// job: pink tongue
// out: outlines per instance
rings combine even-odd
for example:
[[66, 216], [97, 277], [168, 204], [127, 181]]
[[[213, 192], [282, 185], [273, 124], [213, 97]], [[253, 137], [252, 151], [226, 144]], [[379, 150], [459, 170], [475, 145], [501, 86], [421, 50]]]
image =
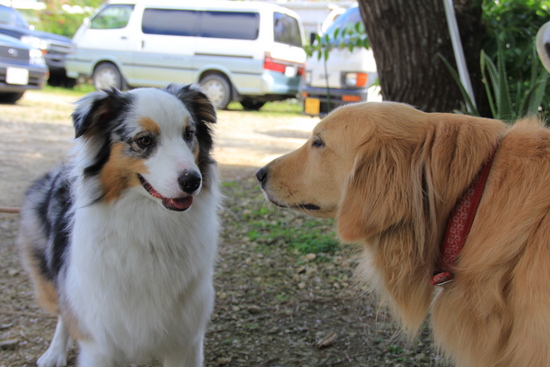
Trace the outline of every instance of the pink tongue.
[[183, 210], [187, 209], [192, 205], [193, 201], [193, 197], [192, 196], [188, 196], [183, 198], [177, 199], [173, 199], [163, 198], [162, 203], [163, 201], [163, 205], [169, 209], [174, 208], [178, 210]]

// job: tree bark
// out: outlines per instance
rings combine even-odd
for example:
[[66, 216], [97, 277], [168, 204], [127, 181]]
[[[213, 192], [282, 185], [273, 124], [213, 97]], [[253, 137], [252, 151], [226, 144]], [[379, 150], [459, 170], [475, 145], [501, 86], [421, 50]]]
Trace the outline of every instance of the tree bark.
[[[463, 99], [457, 84], [438, 55], [443, 55], [451, 64], [455, 65], [453, 49], [442, 0], [359, 0], [360, 10], [376, 61], [383, 99], [407, 103], [427, 112], [450, 112], [460, 107]], [[479, 4], [479, 14], [474, 13], [477, 9], [470, 0], [458, 0], [459, 6], [455, 3], [455, 11], [460, 11], [457, 15], [458, 23], [464, 25], [462, 13], [466, 14], [471, 26], [467, 31], [461, 30], [461, 38], [467, 38], [469, 42], [463, 43], [469, 70], [474, 70], [472, 81], [474, 85], [474, 92], [484, 93], [480, 79], [474, 71], [479, 72], [479, 57], [481, 40], [469, 39], [471, 28], [478, 32], [481, 25], [481, 8]]]

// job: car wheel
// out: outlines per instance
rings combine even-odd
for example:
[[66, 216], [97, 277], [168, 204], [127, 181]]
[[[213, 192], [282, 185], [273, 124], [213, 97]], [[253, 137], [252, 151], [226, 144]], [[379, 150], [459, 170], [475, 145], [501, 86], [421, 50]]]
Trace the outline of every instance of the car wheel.
[[229, 82], [224, 76], [217, 74], [210, 74], [200, 80], [199, 83], [203, 91], [217, 109], [225, 109], [231, 100], [231, 87]]
[[266, 102], [262, 102], [254, 99], [245, 99], [239, 102], [241, 103], [241, 104], [245, 110], [253, 111], [257, 111], [262, 107], [264, 106]]
[[77, 82], [77, 79], [73, 78], [66, 77], [63, 82], [63, 85], [65, 88], [72, 89], [76, 86]]
[[24, 94], [24, 92], [8, 92], [4, 93], [0, 93], [0, 103], [5, 103], [12, 104], [18, 101]]
[[100, 63], [95, 69], [92, 77], [94, 86], [98, 90], [109, 89], [113, 87], [119, 90], [123, 89], [124, 82], [121, 74], [118, 69], [114, 64], [110, 63]]

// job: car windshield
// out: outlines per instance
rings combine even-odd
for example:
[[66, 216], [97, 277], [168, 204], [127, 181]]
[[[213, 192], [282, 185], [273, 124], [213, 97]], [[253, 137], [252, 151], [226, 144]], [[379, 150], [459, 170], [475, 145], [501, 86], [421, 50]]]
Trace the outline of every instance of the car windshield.
[[302, 38], [299, 25], [297, 19], [286, 14], [274, 12], [274, 41], [277, 42], [293, 46], [302, 47]]
[[337, 17], [335, 21], [328, 27], [325, 33], [329, 35], [331, 39], [336, 29], [340, 29], [341, 31], [345, 29], [353, 29], [356, 23], [360, 22], [360, 29], [361, 33], [364, 33], [364, 24], [363, 24], [359, 9], [358, 7], [354, 7], [349, 9], [341, 15]]
[[3, 24], [16, 27], [23, 28], [30, 28], [26, 21], [18, 11], [12, 8], [0, 5], [0, 24]]

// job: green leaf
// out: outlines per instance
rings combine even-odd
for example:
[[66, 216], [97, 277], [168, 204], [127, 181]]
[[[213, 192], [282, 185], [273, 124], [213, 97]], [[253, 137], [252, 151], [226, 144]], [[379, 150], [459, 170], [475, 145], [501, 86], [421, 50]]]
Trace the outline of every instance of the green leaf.
[[476, 116], [480, 116], [480, 115], [476, 107], [472, 101], [470, 97], [462, 83], [458, 74], [457, 73], [448, 61], [442, 54], [438, 54], [449, 71], [457, 84], [469, 110], [472, 115]]
[[505, 57], [501, 42], [498, 42], [497, 62], [498, 64], [498, 83], [500, 88], [499, 95], [499, 100], [497, 100], [497, 105], [500, 111], [500, 114], [502, 118], [508, 121], [512, 121], [517, 117], [514, 113], [512, 107], [512, 103], [506, 70], [505, 63]]
[[[496, 80], [496, 67], [492, 61], [482, 49], [481, 53], [480, 60], [482, 76], [482, 81], [485, 86], [486, 91], [488, 98], [489, 103], [493, 117], [500, 120], [499, 110], [495, 104], [495, 99], [498, 99], [495, 94], [498, 93], [499, 89]], [[489, 72], [490, 80], [487, 77], [486, 70]], [[491, 81], [492, 89], [489, 84]]]
[[518, 117], [526, 115], [534, 115], [538, 114], [538, 110], [543, 101], [545, 95], [545, 91], [548, 79], [549, 74], [544, 69], [536, 81], [536, 82], [532, 84], [521, 103], [519, 112]]
[[340, 32], [341, 28], [340, 29], [339, 27], [335, 29], [333, 33], [333, 39], [337, 39]]
[[363, 47], [366, 49], [370, 49], [370, 43], [368, 39], [369, 38], [364, 38], [363, 41]]

